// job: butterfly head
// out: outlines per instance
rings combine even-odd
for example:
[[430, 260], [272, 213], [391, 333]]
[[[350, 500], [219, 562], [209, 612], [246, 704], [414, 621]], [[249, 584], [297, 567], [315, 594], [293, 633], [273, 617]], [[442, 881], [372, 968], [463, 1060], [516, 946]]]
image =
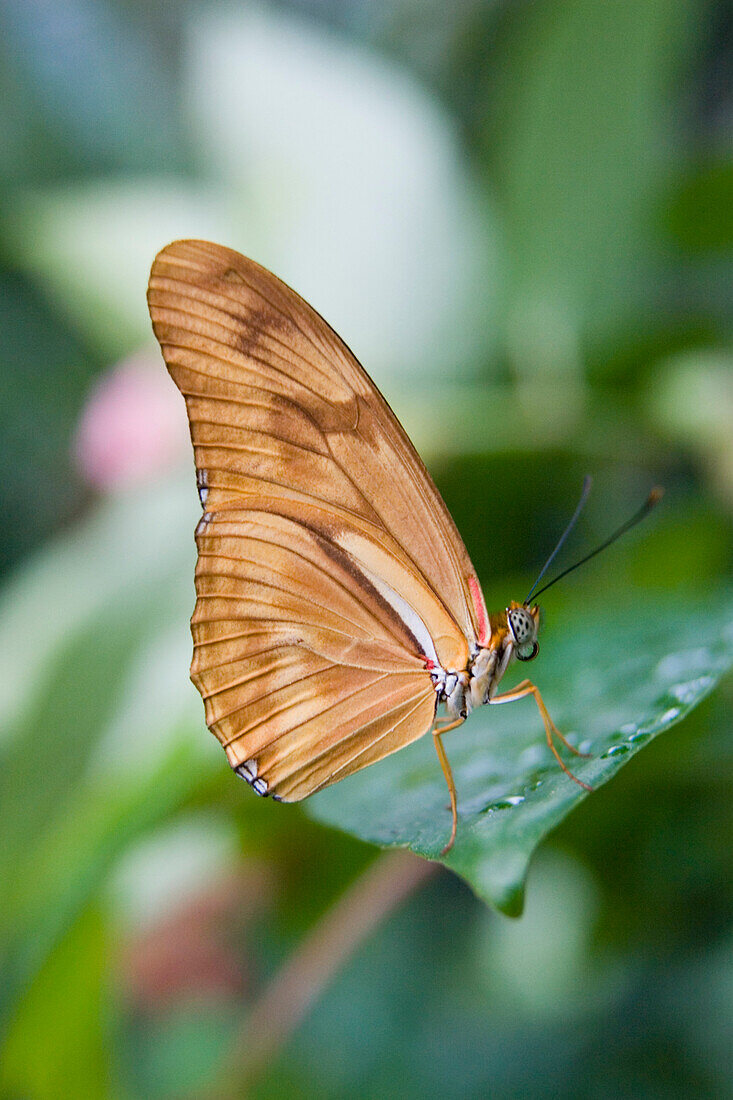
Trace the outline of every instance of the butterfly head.
[[508, 629], [513, 643], [514, 653], [519, 660], [526, 661], [534, 659], [539, 651], [537, 637], [540, 621], [540, 610], [537, 605], [519, 604], [513, 602], [506, 611]]

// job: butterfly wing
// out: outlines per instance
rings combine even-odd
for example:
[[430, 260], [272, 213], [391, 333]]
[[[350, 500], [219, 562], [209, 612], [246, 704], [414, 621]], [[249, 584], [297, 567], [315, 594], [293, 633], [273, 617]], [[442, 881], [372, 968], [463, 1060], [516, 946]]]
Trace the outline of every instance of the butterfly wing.
[[328, 537], [316, 516], [308, 524], [273, 510], [273, 500], [252, 498], [241, 508], [219, 512], [198, 531], [197, 603], [192, 622], [195, 645], [192, 675], [205, 700], [207, 723], [226, 749], [230, 762], [262, 794], [273, 794], [287, 801], [299, 799], [425, 734], [434, 719], [436, 695], [417, 640], [390, 606], [359, 572], [353, 558]]
[[227, 749], [230, 760], [255, 787], [285, 798], [300, 798], [421, 736], [431, 726], [436, 697], [426, 665], [431, 659], [447, 668], [465, 668], [469, 642], [486, 631], [485, 609], [468, 555], [434, 484], [389, 407], [346, 346], [318, 314], [271, 273], [233, 251], [205, 242], [190, 241], [171, 244], [154, 261], [148, 295], [153, 325], [171, 375], [186, 398], [204, 515], [198, 527], [197, 604], [193, 620], [195, 652], [191, 675], [206, 701], [208, 723]]

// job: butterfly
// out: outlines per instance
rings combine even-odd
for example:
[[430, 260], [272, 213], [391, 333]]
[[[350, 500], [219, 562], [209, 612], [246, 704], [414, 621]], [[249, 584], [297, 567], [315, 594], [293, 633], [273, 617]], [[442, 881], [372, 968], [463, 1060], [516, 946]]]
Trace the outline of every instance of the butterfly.
[[147, 294], [151, 319], [170, 374], [186, 400], [202, 514], [197, 526], [196, 604], [191, 623], [194, 646], [191, 677], [204, 699], [206, 723], [224, 747], [230, 766], [260, 795], [287, 802], [301, 800], [431, 733], [450, 796], [452, 827], [445, 853], [453, 846], [457, 827], [457, 790], [441, 738], [483, 704], [498, 704], [533, 696], [540, 712], [548, 745], [562, 769], [574, 778], [559, 754], [555, 738], [575, 752], [552, 722], [538, 689], [528, 678], [500, 695], [497, 687], [512, 661], [531, 662], [538, 654], [539, 607], [528, 599], [489, 615], [478, 579], [460, 535], [430, 475], [389, 406], [347, 346], [315, 310], [271, 272], [232, 250], [209, 242], [190, 240], [171, 243], [154, 260]]

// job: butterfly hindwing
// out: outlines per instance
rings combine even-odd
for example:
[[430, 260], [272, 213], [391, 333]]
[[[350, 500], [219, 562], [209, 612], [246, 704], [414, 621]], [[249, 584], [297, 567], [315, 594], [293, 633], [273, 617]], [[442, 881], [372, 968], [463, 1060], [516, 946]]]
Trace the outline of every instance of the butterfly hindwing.
[[207, 723], [224, 746], [231, 764], [260, 791], [288, 800], [302, 798], [351, 770], [402, 747], [430, 729], [437, 699], [418, 644], [388, 602], [375, 592], [365, 601], [366, 579], [355, 585], [356, 564], [334, 544], [326, 553], [322, 536], [294, 520], [271, 511], [252, 508], [219, 512], [198, 529], [197, 600], [192, 623], [195, 650], [191, 674], [205, 701]]

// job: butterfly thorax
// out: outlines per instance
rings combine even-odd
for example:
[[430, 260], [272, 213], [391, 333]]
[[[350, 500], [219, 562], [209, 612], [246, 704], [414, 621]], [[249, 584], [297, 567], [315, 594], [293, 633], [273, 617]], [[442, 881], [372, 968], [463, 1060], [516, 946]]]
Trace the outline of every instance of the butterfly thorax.
[[489, 701], [511, 657], [511, 641], [507, 647], [503, 639], [499, 646], [476, 647], [466, 669], [455, 671], [436, 667], [431, 670], [431, 675], [439, 701], [445, 704], [447, 714], [453, 718], [465, 718], [477, 707]]
[[465, 718], [477, 707], [490, 702], [496, 691], [502, 678], [513, 658], [518, 655], [527, 660], [528, 644], [533, 657], [536, 653], [536, 634], [539, 623], [539, 609], [512, 603], [509, 608], [491, 616], [491, 634], [488, 646], [474, 645], [466, 668], [459, 671], [449, 671], [435, 666], [431, 672], [439, 702], [444, 702], [447, 714], [454, 718]]

